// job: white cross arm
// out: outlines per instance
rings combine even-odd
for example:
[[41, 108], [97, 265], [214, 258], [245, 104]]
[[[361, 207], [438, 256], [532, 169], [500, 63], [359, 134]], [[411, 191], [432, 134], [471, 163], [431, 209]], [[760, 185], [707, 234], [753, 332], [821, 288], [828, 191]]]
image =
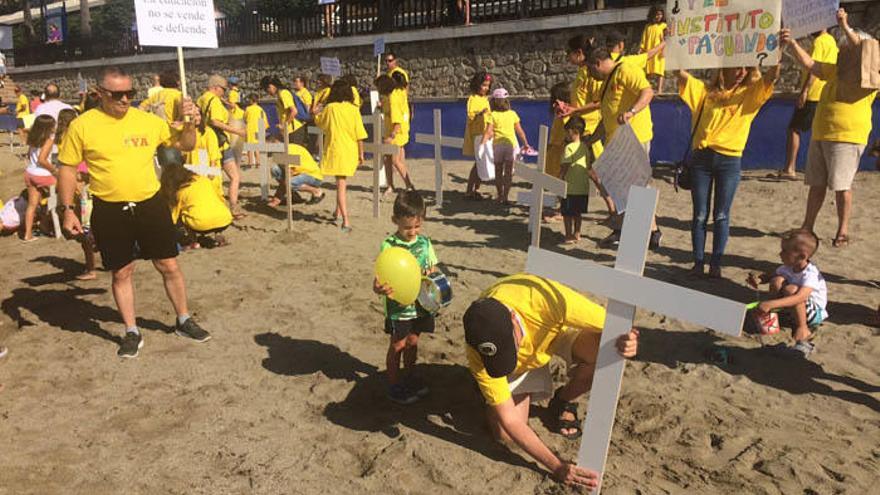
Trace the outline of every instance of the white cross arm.
[[[464, 138], [443, 136], [440, 141], [441, 146], [447, 147], [460, 148], [463, 146]], [[415, 139], [416, 143], [434, 145], [436, 142], [436, 138], [434, 134], [415, 133]]]
[[196, 174], [201, 176], [212, 177], [218, 176], [222, 174], [222, 169], [218, 167], [213, 167], [206, 165], [197, 165], [187, 164], [183, 166], [188, 170]]
[[309, 126], [307, 130], [309, 134], [321, 135], [323, 132], [320, 127], [314, 126]]
[[266, 143], [262, 144], [258, 143], [246, 143], [243, 147], [243, 151], [250, 151], [264, 153], [283, 153], [286, 151], [283, 143]]
[[740, 335], [746, 311], [745, 305], [716, 296], [618, 270], [585, 260], [573, 264], [570, 257], [534, 247], [529, 247], [526, 271], [554, 280], [581, 291], [605, 296], [610, 300], [615, 300], [674, 318], [698, 324], [717, 331], [736, 336]]
[[566, 197], [567, 183], [564, 181], [539, 171], [518, 160], [515, 164], [515, 174], [523, 178], [531, 183], [560, 197]]
[[278, 154], [272, 156], [273, 162], [279, 165], [289, 165], [298, 166], [301, 164], [300, 155]]
[[[378, 146], [378, 152], [382, 154], [394, 154], [398, 153], [400, 148], [399, 145], [390, 144], [386, 143], [383, 143]], [[377, 145], [373, 143], [364, 142], [363, 148], [366, 153], [376, 153]]]

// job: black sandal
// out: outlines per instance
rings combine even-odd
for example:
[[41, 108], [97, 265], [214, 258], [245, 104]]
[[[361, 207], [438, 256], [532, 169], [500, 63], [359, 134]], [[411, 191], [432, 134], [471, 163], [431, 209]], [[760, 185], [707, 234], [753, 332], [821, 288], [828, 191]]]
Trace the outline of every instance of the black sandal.
[[[560, 389], [557, 389], [553, 397], [548, 405], [548, 409], [556, 418], [557, 432], [565, 438], [571, 440], [578, 439], [582, 434], [582, 427], [578, 415], [578, 407], [575, 402], [565, 401], [558, 397]], [[574, 416], [574, 420], [564, 420], [558, 418], [564, 413], [568, 413]], [[577, 431], [567, 434], [562, 433], [563, 429], [569, 430], [573, 429]]]

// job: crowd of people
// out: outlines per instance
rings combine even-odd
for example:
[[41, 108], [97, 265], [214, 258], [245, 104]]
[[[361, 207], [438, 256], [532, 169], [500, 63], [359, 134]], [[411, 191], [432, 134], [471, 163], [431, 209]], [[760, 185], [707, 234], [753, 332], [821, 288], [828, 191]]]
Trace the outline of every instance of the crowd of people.
[[[270, 129], [258, 94], [242, 95], [237, 77], [209, 76], [205, 90], [194, 102], [181, 92], [177, 73], [161, 73], [137, 109], [132, 78], [120, 68], [106, 68], [76, 109], [62, 102], [56, 84], [45, 86], [42, 103], [33, 109], [19, 86], [15, 112], [28, 145], [23, 240], [32, 241], [34, 218], [48, 187], [58, 185], [58, 213], [66, 234], [80, 240], [86, 253], [85, 278], [94, 278], [94, 251], [112, 275], [112, 292], [125, 328], [117, 355], [134, 358], [145, 344], [135, 321], [133, 273], [136, 259], [149, 259], [161, 275], [176, 316], [176, 333], [202, 343], [211, 337], [188, 313], [185, 281], [177, 262], [179, 247], [226, 246], [222, 231], [245, 216], [239, 198], [242, 166], [267, 166], [254, 154], [242, 155], [241, 144], [256, 142], [261, 124], [272, 140], [289, 142], [288, 153], [301, 158], [291, 175], [291, 189], [317, 203], [324, 198], [322, 183], [331, 176], [336, 186], [335, 221], [344, 234], [353, 231], [346, 184], [364, 161], [365, 128], [360, 109], [364, 96], [353, 77], [318, 77], [318, 91], [313, 95], [304, 76], [287, 83], [278, 76], [265, 76], [258, 86], [274, 102], [280, 122]], [[497, 281], [466, 309], [463, 322], [469, 368], [487, 404], [490, 428], [499, 439], [513, 441], [565, 483], [595, 487], [597, 475], [559, 459], [528, 426], [529, 402], [548, 398], [558, 418], [556, 432], [573, 439], [581, 433], [574, 400], [590, 388], [605, 311], [601, 306], [558, 282], [520, 273]], [[806, 73], [789, 133], [788, 158], [779, 176], [792, 178], [800, 134], [812, 129], [804, 182], [810, 187], [804, 222], [782, 238], [779, 270], [749, 277], [749, 285], [770, 284], [769, 296], [755, 309], [758, 315], [781, 311], [790, 315], [794, 344], [779, 346], [779, 353], [807, 359], [815, 350], [813, 331], [827, 316], [828, 287], [811, 259], [821, 243], [813, 228], [828, 189], [835, 192], [839, 220], [832, 247], [848, 246], [853, 180], [867, 143], [876, 91], [853, 86], [848, 74], [839, 73], [835, 57], [850, 57], [869, 36], [850, 27], [845, 10], [838, 11], [839, 44], [824, 30], [814, 41], [811, 55], [783, 28], [779, 39]], [[563, 219], [566, 244], [578, 243], [591, 187], [598, 190], [608, 212], [606, 246], [619, 241], [622, 218], [592, 165], [621, 128], [629, 125], [647, 155], [654, 135], [650, 105], [666, 74], [663, 57], [665, 24], [662, 9], [653, 8], [637, 54], [627, 55], [623, 37], [613, 33], [605, 41], [586, 34], [571, 38], [566, 47], [574, 81], [549, 88], [553, 121], [544, 171], [567, 182], [568, 194], [557, 210], [545, 212], [545, 220]], [[778, 66], [716, 69], [707, 82], [682, 69], [673, 73], [680, 97], [692, 114], [688, 169], [693, 207], [691, 231], [694, 276], [721, 278], [735, 194], [740, 180], [743, 154], [753, 120], [772, 95], [781, 70]], [[397, 246], [413, 253], [424, 275], [436, 272], [439, 259], [429, 238], [421, 233], [427, 209], [408, 172], [404, 147], [410, 140], [410, 78], [393, 53], [384, 54], [388, 70], [373, 81], [384, 117], [383, 140], [400, 148], [384, 158], [388, 198], [393, 197], [394, 233], [382, 241], [382, 250]], [[482, 157], [490, 146], [497, 203], [508, 206], [514, 159], [530, 149], [520, 117], [512, 107], [509, 94], [489, 72], [477, 72], [469, 84], [463, 154], [474, 157], [465, 197], [481, 201]], [[420, 333], [433, 332], [434, 317], [417, 303], [402, 305], [392, 300], [393, 288], [374, 280], [373, 290], [386, 298], [385, 331], [391, 336], [386, 360], [389, 399], [409, 405], [428, 393], [428, 385], [413, 373]], [[547, 365], [554, 354], [569, 364], [569, 382], [554, 392]], [[634, 329], [618, 341], [619, 354], [631, 358], [638, 350], [638, 331]], [[276, 165], [272, 175], [282, 184], [268, 206], [278, 206], [284, 199], [286, 173]], [[316, 144], [306, 129], [314, 124], [324, 132], [323, 154], [315, 161]], [[206, 165], [219, 173], [204, 177], [186, 166]], [[713, 237], [711, 255], [704, 249], [711, 210]], [[653, 225], [650, 246], [659, 249], [663, 233]], [[403, 180], [404, 189], [394, 189], [395, 173]], [[220, 169], [229, 181], [225, 194]], [[156, 172], [154, 158], [161, 165], [161, 181]]]

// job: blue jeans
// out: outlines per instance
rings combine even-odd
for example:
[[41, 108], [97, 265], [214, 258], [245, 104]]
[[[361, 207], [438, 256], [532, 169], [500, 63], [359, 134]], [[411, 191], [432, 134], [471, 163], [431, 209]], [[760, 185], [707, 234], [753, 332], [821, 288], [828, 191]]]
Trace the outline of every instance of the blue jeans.
[[693, 204], [692, 235], [692, 245], [695, 264], [704, 265], [705, 245], [709, 210], [714, 191], [714, 203], [712, 208], [713, 224], [713, 246], [710, 266], [717, 267], [721, 265], [721, 260], [729, 235], [730, 210], [740, 180], [741, 168], [741, 157], [726, 156], [707, 148], [694, 151], [690, 161], [692, 180], [692, 187], [691, 191]]

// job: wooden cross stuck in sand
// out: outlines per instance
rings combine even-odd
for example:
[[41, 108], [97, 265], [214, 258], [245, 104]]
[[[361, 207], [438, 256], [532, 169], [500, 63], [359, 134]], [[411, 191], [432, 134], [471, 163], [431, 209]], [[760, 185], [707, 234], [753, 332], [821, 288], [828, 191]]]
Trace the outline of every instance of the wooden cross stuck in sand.
[[212, 167], [209, 162], [207, 150], [201, 149], [198, 152], [199, 163], [196, 165], [188, 164], [184, 165], [185, 168], [198, 175], [208, 177], [213, 177], [221, 175], [222, 169], [218, 167]]
[[514, 173], [532, 184], [530, 196], [530, 206], [528, 227], [531, 234], [531, 246], [540, 247], [541, 219], [544, 200], [544, 191], [547, 190], [564, 199], [567, 194], [567, 182], [544, 173], [546, 161], [546, 151], [548, 140], [548, 127], [541, 125], [539, 131], [539, 154], [537, 168], [532, 168], [521, 161], [516, 161]]
[[[291, 233], [292, 229], [293, 211], [292, 204], [291, 175], [291, 166], [298, 166], [301, 164], [299, 155], [294, 155], [287, 153], [280, 153], [273, 156], [274, 162], [282, 167], [283, 175], [283, 180], [285, 181], [287, 210], [287, 231]], [[289, 137], [285, 136], [284, 142], [285, 148], [289, 150], [288, 143]]]
[[[256, 152], [259, 156], [259, 163], [263, 164], [260, 180], [261, 190], [261, 196], [264, 201], [268, 200], [269, 180], [270, 175], [268, 153], [286, 153], [287, 149], [283, 143], [267, 143], [265, 130], [267, 123], [261, 117], [258, 122], [257, 133], [258, 143], [246, 143], [243, 147], [243, 151], [248, 152]], [[281, 133], [287, 134], [284, 128]]]
[[416, 143], [433, 145], [434, 149], [435, 179], [435, 201], [437, 206], [442, 206], [443, 202], [443, 177], [442, 148], [443, 146], [461, 149], [464, 143], [464, 139], [456, 137], [446, 137], [442, 135], [441, 120], [441, 109], [433, 109], [433, 128], [434, 132], [432, 134], [416, 133], [415, 138]]
[[382, 156], [387, 155], [394, 155], [398, 153], [400, 148], [398, 145], [388, 144], [383, 142], [383, 114], [379, 111], [377, 111], [363, 120], [372, 125], [372, 143], [364, 143], [364, 151], [372, 154], [373, 158], [373, 218], [379, 218], [380, 202], [381, 172], [383, 168]]
[[558, 281], [578, 290], [608, 297], [608, 303], [605, 324], [603, 329], [578, 458], [578, 466], [599, 472], [600, 484], [593, 494], [598, 495], [610, 440], [626, 361], [616, 352], [616, 340], [632, 328], [637, 307], [700, 325], [735, 336], [740, 335], [746, 310], [746, 305], [671, 284], [643, 277], [651, 224], [658, 198], [658, 190], [633, 186], [629, 193], [627, 214], [623, 226], [616, 262], [613, 269], [596, 263], [546, 251], [534, 246], [529, 249], [526, 272]]

